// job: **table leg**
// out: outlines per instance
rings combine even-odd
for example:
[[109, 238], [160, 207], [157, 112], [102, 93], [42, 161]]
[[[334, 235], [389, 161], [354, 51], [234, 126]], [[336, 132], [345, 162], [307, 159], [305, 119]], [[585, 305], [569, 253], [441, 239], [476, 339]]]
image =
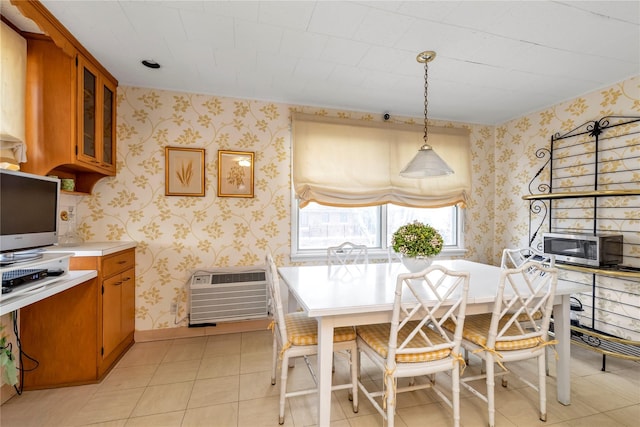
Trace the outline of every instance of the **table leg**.
[[320, 317], [318, 320], [318, 356], [317, 361], [318, 365], [317, 369], [318, 381], [318, 426], [322, 427], [329, 426], [330, 422], [331, 397], [332, 379], [333, 347], [333, 342], [334, 326], [333, 319], [329, 317]]
[[558, 341], [556, 348], [558, 354], [556, 379], [557, 383], [557, 400], [564, 405], [570, 405], [570, 342], [571, 338], [570, 323], [570, 295], [562, 295], [560, 303], [553, 306], [554, 326], [555, 337]]
[[290, 313], [297, 311], [298, 307], [298, 305], [297, 301], [295, 297], [291, 292], [289, 289], [287, 300], [287, 312]]

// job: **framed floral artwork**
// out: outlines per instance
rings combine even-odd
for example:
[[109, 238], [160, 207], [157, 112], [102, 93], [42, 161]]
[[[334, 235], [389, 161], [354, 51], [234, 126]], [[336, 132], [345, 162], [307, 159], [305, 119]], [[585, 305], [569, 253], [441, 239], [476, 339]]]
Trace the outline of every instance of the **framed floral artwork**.
[[247, 152], [218, 150], [218, 184], [217, 195], [220, 197], [245, 197], [250, 198], [254, 197], [254, 152]]
[[196, 196], [203, 197], [205, 194], [205, 149], [195, 148], [171, 147], [165, 147], [165, 195], [170, 196]]

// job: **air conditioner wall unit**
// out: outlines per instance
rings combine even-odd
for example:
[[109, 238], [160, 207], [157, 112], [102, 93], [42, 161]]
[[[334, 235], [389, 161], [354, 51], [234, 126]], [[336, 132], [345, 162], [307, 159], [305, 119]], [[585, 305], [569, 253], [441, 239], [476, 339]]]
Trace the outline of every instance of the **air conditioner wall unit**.
[[211, 270], [207, 271], [197, 271], [192, 275], [189, 287], [189, 325], [200, 326], [213, 323], [267, 318], [267, 289], [266, 276], [264, 268], [255, 268], [249, 271], [242, 267], [236, 270], [225, 269], [218, 271]]

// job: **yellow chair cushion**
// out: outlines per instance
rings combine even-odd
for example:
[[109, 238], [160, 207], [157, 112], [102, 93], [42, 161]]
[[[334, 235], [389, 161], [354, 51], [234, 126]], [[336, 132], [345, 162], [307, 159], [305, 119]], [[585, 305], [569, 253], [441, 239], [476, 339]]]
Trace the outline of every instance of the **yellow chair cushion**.
[[[383, 324], [377, 324], [358, 326], [356, 328], [357, 335], [369, 345], [373, 349], [385, 359], [388, 354], [388, 348], [391, 326], [388, 322]], [[435, 351], [406, 354], [396, 354], [395, 358], [397, 363], [404, 363], [425, 362], [443, 359], [450, 355], [451, 349], [441, 349]], [[409, 322], [406, 326], [399, 331], [397, 339], [398, 345], [402, 343], [417, 325], [417, 322]], [[425, 347], [429, 346], [426, 340], [418, 333], [404, 349]], [[423, 330], [434, 345], [444, 343], [447, 341], [441, 336], [427, 327], [423, 327]]]
[[[540, 320], [544, 317], [543, 316], [542, 312], [539, 310], [531, 314], [534, 321]], [[527, 317], [526, 313], [523, 313], [518, 316], [518, 321], [521, 322], [528, 322], [529, 320], [528, 315]]]
[[[285, 320], [289, 342], [293, 345], [303, 346], [304, 345], [317, 345], [318, 341], [317, 330], [318, 326], [316, 320], [307, 316], [304, 312], [295, 312], [285, 315]], [[334, 342], [341, 342], [353, 340], [356, 338], [354, 327], [339, 327], [334, 329]]]
[[[484, 314], [472, 315], [466, 316], [463, 331], [463, 339], [467, 340], [481, 346], [486, 346], [492, 316], [489, 312]], [[502, 340], [496, 341], [495, 350], [500, 351], [519, 350], [538, 346], [541, 341], [537, 337], [515, 340], [503, 340], [511, 336], [522, 335], [516, 326], [512, 324], [503, 336]], [[455, 331], [455, 323], [447, 321], [442, 326], [451, 332]], [[510, 319], [503, 317], [499, 323], [499, 330]]]

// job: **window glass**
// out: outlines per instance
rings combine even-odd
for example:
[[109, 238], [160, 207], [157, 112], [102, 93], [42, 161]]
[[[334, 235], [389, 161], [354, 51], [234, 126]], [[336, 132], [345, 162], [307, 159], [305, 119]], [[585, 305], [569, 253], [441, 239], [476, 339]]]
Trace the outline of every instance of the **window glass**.
[[325, 249], [329, 246], [336, 246], [346, 241], [356, 244], [365, 244], [371, 247], [380, 247], [379, 235], [380, 211], [379, 207], [347, 208], [330, 207], [311, 203], [298, 211], [298, 245], [300, 250], [313, 249]]
[[300, 253], [316, 250], [325, 250], [329, 246], [336, 246], [346, 241], [356, 244], [365, 244], [370, 248], [386, 249], [390, 243], [392, 234], [402, 225], [417, 220], [431, 224], [440, 231], [444, 238], [445, 246], [455, 246], [459, 245], [458, 232], [458, 212], [456, 206], [432, 209], [422, 208], [409, 208], [390, 204], [381, 206], [350, 208], [332, 207], [320, 205], [316, 203], [312, 203], [297, 212], [298, 223], [297, 232], [297, 249], [293, 252]]
[[387, 232], [386, 243], [390, 244], [392, 235], [399, 227], [410, 222], [417, 220], [421, 222], [430, 224], [442, 234], [445, 246], [455, 246], [458, 244], [457, 239], [457, 209], [454, 207], [432, 208], [410, 208], [389, 204], [387, 207]]

